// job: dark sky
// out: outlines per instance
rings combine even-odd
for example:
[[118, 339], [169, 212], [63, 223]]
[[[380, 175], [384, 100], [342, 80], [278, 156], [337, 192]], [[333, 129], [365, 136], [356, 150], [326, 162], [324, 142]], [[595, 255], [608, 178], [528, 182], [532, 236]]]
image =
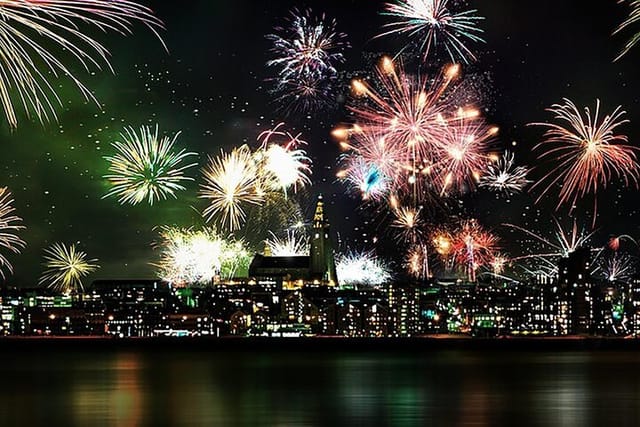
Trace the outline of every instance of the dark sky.
[[[90, 278], [152, 277], [154, 227], [167, 224], [186, 226], [202, 224], [198, 211], [205, 206], [196, 198], [198, 179], [176, 199], [152, 206], [121, 206], [113, 199], [100, 199], [108, 188], [103, 177], [108, 167], [103, 157], [124, 125], [158, 124], [164, 132], [182, 131], [178, 144], [200, 153], [199, 165], [222, 148], [253, 142], [259, 133], [284, 119], [277, 111], [264, 82], [271, 72], [265, 67], [270, 43], [265, 38], [293, 6], [306, 7], [337, 19], [339, 29], [347, 34], [352, 47], [346, 53], [347, 61], [342, 67], [345, 87], [349, 76], [370, 72], [371, 58], [384, 53], [394, 54], [405, 43], [399, 38], [372, 39], [386, 19], [378, 15], [384, 2], [366, 0], [278, 1], [234, 0], [185, 0], [178, 2], [156, 0], [147, 2], [167, 25], [163, 36], [169, 52], [143, 27], [127, 38], [112, 34], [101, 38], [110, 48], [116, 75], [100, 72], [83, 79], [102, 102], [102, 109], [88, 102], [61, 80], [64, 103], [58, 121], [43, 125], [23, 119], [18, 130], [1, 129], [0, 184], [13, 190], [17, 211], [28, 228], [21, 234], [28, 245], [20, 256], [9, 256], [16, 272], [6, 283], [32, 287], [41, 273], [42, 250], [54, 242], [78, 243], [102, 268]], [[580, 105], [593, 105], [598, 97], [607, 113], [622, 104], [632, 122], [623, 128], [634, 145], [640, 137], [640, 111], [638, 70], [640, 46], [616, 64], [612, 60], [627, 38], [610, 36], [613, 29], [624, 19], [626, 8], [613, 0], [590, 2], [582, 0], [478, 0], [469, 2], [486, 20], [480, 23], [487, 43], [472, 45], [480, 60], [464, 72], [485, 76], [486, 116], [501, 129], [500, 143], [504, 148], [515, 141], [518, 163], [537, 164], [531, 148], [541, 136], [541, 130], [524, 126], [528, 123], [550, 119], [543, 109], [567, 96]], [[331, 222], [346, 246], [366, 246], [361, 226], [371, 216], [335, 182], [337, 147], [328, 134], [335, 125], [347, 119], [342, 105], [339, 109], [309, 118], [286, 118], [289, 126], [303, 132], [314, 161], [313, 185], [306, 195], [324, 194], [329, 201]], [[548, 199], [535, 206], [529, 193], [507, 200], [483, 192], [462, 199], [463, 211], [500, 231], [503, 221], [524, 224], [545, 232], [549, 227], [556, 201]], [[600, 213], [597, 223], [602, 235], [624, 233], [639, 236], [636, 191], [612, 189], [599, 195]], [[373, 219], [373, 228], [364, 228], [366, 233], [385, 234]], [[577, 219], [588, 226], [591, 218], [576, 212]], [[313, 198], [303, 197], [301, 201], [308, 213]], [[519, 247], [511, 240], [504, 245], [516, 253]], [[557, 217], [566, 217], [566, 209], [556, 213]], [[189, 175], [199, 178], [194, 168]]]

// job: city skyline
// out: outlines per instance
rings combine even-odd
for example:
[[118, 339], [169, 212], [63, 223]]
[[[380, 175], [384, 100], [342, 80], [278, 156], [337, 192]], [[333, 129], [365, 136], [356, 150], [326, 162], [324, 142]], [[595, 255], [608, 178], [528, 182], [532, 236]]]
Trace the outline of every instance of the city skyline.
[[[459, 5], [459, 10], [476, 9], [482, 20], [474, 21], [485, 40], [468, 43], [474, 57], [459, 57], [462, 79], [489, 124], [500, 128], [486, 155], [509, 151], [515, 155], [515, 165], [533, 169], [526, 177], [540, 187], [517, 194], [496, 193], [477, 184], [471, 175], [454, 184], [439, 184], [437, 197], [404, 206], [407, 210], [388, 209], [385, 203], [363, 204], [360, 195], [335, 177], [342, 170], [340, 141], [332, 132], [369, 118], [357, 114], [362, 102], [350, 93], [351, 81], [364, 78], [375, 85], [375, 69], [384, 56], [392, 57], [405, 47], [407, 39], [402, 33], [377, 37], [390, 17], [383, 15], [384, 3], [338, 2], [307, 3], [314, 16], [325, 16], [345, 36], [331, 81], [330, 102], [304, 106], [303, 114], [286, 111], [289, 101], [274, 91], [273, 38], [267, 37], [290, 20], [293, 3], [257, 7], [252, 2], [214, 5], [200, 1], [180, 8], [153, 0], [147, 3], [166, 27], [158, 37], [142, 23], [126, 38], [113, 34], [97, 35], [110, 48], [115, 75], [100, 71], [83, 78], [103, 107], [99, 108], [72, 90], [72, 84], [61, 79], [63, 108], [56, 109], [59, 118], [43, 124], [22, 114], [15, 131], [5, 124], [2, 131], [3, 153], [0, 165], [4, 178], [0, 183], [12, 192], [16, 211], [26, 229], [16, 233], [27, 243], [21, 254], [4, 253], [16, 270], [2, 283], [30, 287], [42, 276], [45, 250], [58, 242], [76, 246], [101, 267], [87, 276], [88, 281], [100, 278], [155, 277], [160, 253], [151, 247], [163, 238], [157, 230], [164, 227], [203, 229], [205, 225], [220, 225], [220, 221], [201, 216], [209, 203], [201, 197], [202, 171], [210, 158], [247, 144], [258, 153], [264, 131], [285, 131], [307, 143], [297, 146], [308, 156], [310, 171], [301, 171], [299, 188], [286, 190], [286, 198], [256, 201], [278, 207], [299, 204], [299, 217], [310, 218], [318, 193], [325, 197], [339, 253], [364, 252], [377, 254], [400, 277], [408, 254], [397, 255], [398, 235], [407, 216], [395, 218], [395, 211], [422, 216], [426, 230], [463, 227], [460, 220], [473, 220], [501, 239], [496, 248], [515, 263], [534, 253], [566, 254], [556, 240], [559, 227], [571, 236], [574, 224], [585, 235], [594, 233], [588, 246], [607, 249], [611, 237], [620, 238], [621, 251], [633, 258], [638, 250], [631, 241], [638, 236], [634, 176], [605, 179], [610, 185], [598, 192], [598, 216], [593, 215], [594, 201], [588, 191], [564, 200], [554, 186], [549, 191], [543, 178], [550, 170], [533, 148], [543, 140], [544, 128], [527, 125], [554, 120], [553, 113], [544, 110], [571, 98], [580, 110], [588, 106], [593, 114], [597, 99], [601, 99], [600, 118], [621, 106], [630, 121], [615, 131], [630, 138], [628, 144], [637, 147], [639, 102], [632, 77], [638, 57], [634, 48], [616, 62], [612, 62], [626, 42], [625, 35], [610, 36], [629, 10], [626, 4], [587, 5], [568, 2], [564, 4], [515, 5], [508, 3]], [[129, 130], [136, 132], [144, 126], [174, 140], [174, 150], [197, 154], [183, 160], [185, 178], [175, 195], [133, 205], [119, 203], [117, 197], [104, 197], [110, 192], [110, 161], [116, 153], [113, 145]], [[447, 51], [433, 51], [427, 64], [404, 48], [403, 57], [394, 63], [409, 75], [435, 75], [452, 57]], [[274, 208], [273, 219], [252, 213], [237, 237], [283, 235], [284, 229]], [[249, 252], [260, 253], [265, 239], [259, 238], [247, 244]], [[516, 227], [532, 231], [552, 243], [552, 247]], [[233, 19], [248, 23], [241, 30], [230, 26]], [[526, 277], [528, 266], [508, 275]], [[439, 262], [433, 248], [429, 248], [434, 266]], [[538, 31], [542, 20], [550, 26], [546, 32]], [[486, 260], [481, 271], [493, 269]], [[211, 40], [211, 44], [192, 41]]]

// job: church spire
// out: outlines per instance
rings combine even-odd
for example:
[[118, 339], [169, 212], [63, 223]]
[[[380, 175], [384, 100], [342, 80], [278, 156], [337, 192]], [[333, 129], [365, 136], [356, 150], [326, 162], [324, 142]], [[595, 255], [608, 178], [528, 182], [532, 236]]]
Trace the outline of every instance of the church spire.
[[313, 219], [313, 228], [316, 229], [322, 228], [326, 225], [329, 225], [325, 222], [324, 213], [324, 204], [322, 195], [320, 194], [318, 198]]
[[330, 236], [330, 230], [328, 221], [325, 217], [323, 196], [319, 194], [313, 219], [313, 225], [310, 248], [310, 274], [336, 286], [337, 280], [335, 270], [335, 264]]

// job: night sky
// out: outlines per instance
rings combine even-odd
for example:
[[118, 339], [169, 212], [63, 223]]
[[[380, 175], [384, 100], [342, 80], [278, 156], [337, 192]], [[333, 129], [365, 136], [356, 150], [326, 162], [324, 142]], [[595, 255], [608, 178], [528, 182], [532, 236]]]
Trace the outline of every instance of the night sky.
[[[139, 25], [127, 39], [116, 34], [95, 35], [110, 48], [115, 74], [97, 70], [91, 75], [79, 73], [101, 102], [101, 108], [83, 99], [67, 80], [56, 81], [64, 102], [57, 121], [42, 125], [21, 115], [19, 128], [12, 132], [5, 123], [0, 131], [0, 186], [8, 186], [14, 194], [16, 211], [28, 229], [20, 234], [28, 245], [21, 255], [8, 255], [16, 272], [6, 280], [9, 285], [35, 286], [41, 273], [43, 249], [55, 242], [77, 243], [102, 266], [84, 282], [97, 278], [154, 277], [152, 262], [158, 257], [151, 246], [161, 225], [202, 226], [201, 211], [207, 203], [197, 198], [199, 171], [208, 156], [244, 143], [255, 144], [256, 135], [282, 121], [303, 134], [313, 161], [313, 185], [298, 197], [308, 217], [317, 194], [322, 193], [328, 201], [332, 229], [339, 234], [341, 248], [372, 248], [371, 235], [380, 236], [379, 251], [390, 252], [387, 234], [376, 216], [360, 206], [335, 179], [339, 150], [329, 131], [349, 119], [341, 97], [336, 109], [307, 117], [282, 115], [267, 88], [272, 71], [267, 68], [269, 41], [265, 38], [293, 6], [310, 8], [337, 20], [339, 30], [346, 33], [351, 46], [340, 69], [345, 93], [351, 77], [370, 73], [372, 64], [383, 54], [395, 54], [404, 44], [404, 38], [373, 38], [387, 19], [379, 15], [384, 2], [368, 0], [325, 0], [319, 1], [191, 0], [176, 2], [157, 0], [146, 2], [167, 25], [162, 36], [169, 51], [145, 28]], [[486, 43], [469, 45], [479, 60], [462, 71], [481, 80], [488, 120], [500, 127], [500, 146], [515, 149], [518, 164], [537, 165], [532, 149], [544, 131], [525, 124], [552, 119], [544, 109], [566, 96], [581, 106], [594, 106], [597, 97], [607, 113], [622, 104], [631, 123], [621, 128], [634, 146], [640, 137], [640, 81], [638, 77], [640, 46], [616, 63], [611, 62], [630, 35], [611, 37], [612, 30], [624, 19], [628, 7], [613, 0], [590, 2], [582, 0], [478, 0], [469, 2], [485, 20], [480, 23]], [[121, 206], [115, 198], [101, 199], [109, 187], [103, 177], [109, 164], [102, 157], [111, 153], [110, 144], [125, 127], [158, 124], [162, 133], [182, 132], [176, 145], [199, 153], [199, 167], [187, 172], [197, 181], [187, 183], [188, 190], [154, 205]], [[549, 233], [553, 215], [566, 222], [567, 208], [554, 212], [557, 201], [550, 196], [534, 206], [535, 193], [506, 198], [483, 191], [456, 200], [459, 213], [476, 217], [504, 238], [504, 248], [517, 255], [522, 251], [514, 235], [500, 226], [509, 221]], [[640, 238], [636, 190], [613, 186], [598, 195], [600, 210], [596, 240], [625, 233]], [[573, 212], [578, 222], [590, 228], [592, 202], [587, 201]], [[532, 172], [532, 180], [541, 177], [544, 168]]]

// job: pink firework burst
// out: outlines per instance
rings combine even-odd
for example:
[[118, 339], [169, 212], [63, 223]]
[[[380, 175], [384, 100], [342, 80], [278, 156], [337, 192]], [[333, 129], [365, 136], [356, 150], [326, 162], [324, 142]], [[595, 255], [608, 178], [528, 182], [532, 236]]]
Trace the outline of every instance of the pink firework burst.
[[455, 257], [458, 264], [465, 267], [467, 271], [469, 281], [475, 281], [477, 268], [484, 266], [491, 266], [495, 259], [499, 241], [498, 237], [483, 227], [475, 220], [467, 220], [462, 222], [452, 237], [452, 246]]
[[434, 179], [438, 180], [441, 193], [461, 193], [474, 188], [479, 181], [483, 170], [485, 170], [490, 160], [489, 152], [494, 142], [498, 131], [498, 127], [490, 126], [482, 120], [474, 119], [462, 119], [446, 127], [440, 148], [440, 159], [436, 167], [436, 173]]
[[[597, 100], [593, 115], [588, 107], [584, 107], [584, 115], [573, 102], [565, 98], [563, 104], [555, 104], [546, 110], [552, 112], [559, 123], [532, 123], [547, 128], [542, 141], [535, 146], [533, 150], [540, 150], [539, 159], [548, 161], [553, 169], [531, 188], [540, 186], [544, 188], [538, 200], [554, 188], [556, 184], [560, 184], [557, 207], [567, 203], [574, 206], [578, 200], [589, 194], [594, 194], [594, 206], [598, 207], [595, 195], [612, 181], [621, 182], [625, 187], [634, 184], [637, 188], [640, 175], [640, 167], [637, 160], [637, 147], [622, 144], [628, 141], [626, 136], [616, 132], [618, 127], [629, 121], [623, 118], [625, 113], [619, 105], [612, 114], [600, 119], [600, 101]], [[593, 222], [597, 218], [594, 211]]]

